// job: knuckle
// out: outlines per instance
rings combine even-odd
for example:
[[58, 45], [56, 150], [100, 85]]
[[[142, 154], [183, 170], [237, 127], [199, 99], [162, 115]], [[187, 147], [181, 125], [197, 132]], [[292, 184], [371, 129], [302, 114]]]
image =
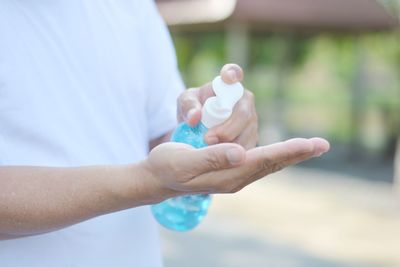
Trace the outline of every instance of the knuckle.
[[217, 170], [221, 168], [222, 166], [222, 161], [218, 155], [214, 152], [213, 153], [209, 153], [209, 154], [206, 158], [206, 165], [210, 168], [214, 170]]
[[251, 121], [253, 117], [253, 113], [249, 107], [248, 105], [244, 104], [243, 104], [239, 106], [239, 111], [242, 115], [245, 120], [247, 121]]
[[182, 108], [186, 109], [191, 108], [191, 107], [193, 104], [193, 99], [190, 97], [186, 97], [182, 99], [181, 100], [180, 104]]
[[183, 102], [184, 100], [187, 96], [189, 90], [186, 90], [182, 92], [177, 99], [178, 104]]
[[268, 159], [264, 159], [261, 164], [260, 169], [263, 171], [269, 171], [271, 167], [273, 164], [273, 163], [270, 159], [266, 158]]
[[248, 90], [245, 90], [245, 95], [248, 100], [252, 103], [256, 102], [255, 101], [255, 97], [254, 93]]
[[279, 162], [275, 162], [270, 159], [265, 159], [262, 161], [261, 168], [263, 171], [263, 173], [272, 173], [277, 172], [283, 169], [285, 167]]
[[252, 179], [255, 180], [262, 178], [268, 175], [279, 171], [283, 169], [285, 166], [279, 163], [274, 162], [270, 160], [266, 159], [267, 160], [262, 161], [259, 166], [255, 172], [251, 174]]
[[180, 94], [177, 100], [178, 104], [183, 105], [193, 102], [196, 88], [189, 88]]
[[239, 102], [237, 107], [236, 110], [241, 119], [245, 120], [245, 121], [254, 123], [257, 119], [257, 117], [256, 113], [254, 109], [248, 102], [244, 101], [240, 102]]
[[271, 173], [274, 173], [279, 171], [283, 169], [284, 167], [283, 165], [279, 163], [275, 163], [275, 165], [274, 163], [271, 169]]

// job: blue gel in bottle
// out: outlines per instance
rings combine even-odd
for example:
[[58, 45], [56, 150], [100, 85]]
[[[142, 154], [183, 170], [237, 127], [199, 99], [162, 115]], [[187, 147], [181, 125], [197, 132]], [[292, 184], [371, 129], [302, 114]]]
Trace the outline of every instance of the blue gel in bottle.
[[[177, 197], [168, 199], [158, 204], [152, 206], [153, 215], [160, 224], [169, 229], [177, 231], [187, 231], [192, 229], [198, 225], [206, 215], [211, 201], [211, 196], [207, 194], [201, 194], [199, 195], [190, 195]], [[171, 141], [189, 144], [196, 148], [202, 148], [208, 145], [204, 142], [204, 136], [208, 130], [201, 122], [196, 126], [192, 127], [185, 123], [181, 123], [177, 128], [172, 135]]]
[[[234, 84], [225, 84], [219, 75], [214, 80], [212, 84], [213, 89], [216, 96], [207, 99], [203, 106], [201, 122], [197, 125], [192, 127], [185, 123], [180, 124], [174, 132], [170, 141], [189, 144], [196, 148], [201, 148], [207, 146], [204, 140], [204, 136], [207, 132], [209, 128], [213, 127], [222, 123], [228, 119], [232, 113], [233, 108], [237, 101], [242, 97], [244, 89], [242, 85], [238, 82]], [[196, 227], [203, 219], [206, 215], [211, 201], [211, 196], [207, 194], [197, 194], [177, 197], [168, 199], [160, 203], [151, 206], [152, 213], [155, 218], [160, 224], [168, 229], [176, 231], [188, 231]]]

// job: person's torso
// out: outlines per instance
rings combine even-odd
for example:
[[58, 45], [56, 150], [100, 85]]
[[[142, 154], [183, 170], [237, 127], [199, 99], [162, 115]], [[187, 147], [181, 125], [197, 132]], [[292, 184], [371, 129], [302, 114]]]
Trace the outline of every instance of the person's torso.
[[[85, 165], [130, 163], [143, 159], [148, 151], [148, 137], [146, 117], [146, 75], [142, 66], [146, 64], [144, 48], [140, 41], [141, 36], [147, 33], [142, 8], [150, 8], [146, 1], [110, 0], [67, 0], [2, 0], [0, 4], [0, 165], [80, 166]], [[0, 267], [41, 266], [141, 266], [152, 267], [161, 265], [159, 256], [157, 230], [147, 206], [99, 217], [52, 233], [32, 237], [0, 242]]]

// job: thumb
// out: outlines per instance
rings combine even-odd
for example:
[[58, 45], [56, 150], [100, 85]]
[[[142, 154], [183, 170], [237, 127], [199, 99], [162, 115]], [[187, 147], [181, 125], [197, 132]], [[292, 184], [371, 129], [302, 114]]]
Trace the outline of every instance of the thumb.
[[244, 76], [242, 68], [239, 65], [235, 64], [227, 64], [225, 65], [224, 65], [220, 72], [220, 75], [222, 79], [225, 83], [232, 84], [237, 82], [241, 82], [243, 80], [243, 76]]
[[245, 162], [245, 157], [246, 153], [244, 148], [239, 145], [231, 143], [226, 143], [222, 144], [219, 144], [199, 149], [189, 149], [187, 155], [183, 156], [182, 165], [183, 163], [182, 169], [190, 169], [190, 171], [196, 175], [218, 170], [230, 168], [239, 166]]

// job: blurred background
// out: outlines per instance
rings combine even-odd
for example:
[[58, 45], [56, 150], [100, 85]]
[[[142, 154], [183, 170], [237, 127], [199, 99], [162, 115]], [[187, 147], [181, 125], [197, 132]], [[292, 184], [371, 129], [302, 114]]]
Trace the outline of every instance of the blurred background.
[[400, 0], [295, 0], [158, 0], [158, 6], [172, 33], [178, 57], [179, 66], [187, 87], [198, 86], [213, 79], [225, 62], [239, 63], [245, 71], [245, 86], [255, 93], [260, 127], [260, 144], [267, 144], [288, 138], [322, 136], [331, 141], [331, 151], [322, 157], [282, 171], [256, 183], [234, 195], [215, 195], [210, 213], [202, 225], [190, 233], [175, 233], [161, 230], [166, 267], [242, 266], [307, 267], [313, 266], [330, 267], [358, 266], [363, 267], [400, 267], [400, 32], [399, 28]]

